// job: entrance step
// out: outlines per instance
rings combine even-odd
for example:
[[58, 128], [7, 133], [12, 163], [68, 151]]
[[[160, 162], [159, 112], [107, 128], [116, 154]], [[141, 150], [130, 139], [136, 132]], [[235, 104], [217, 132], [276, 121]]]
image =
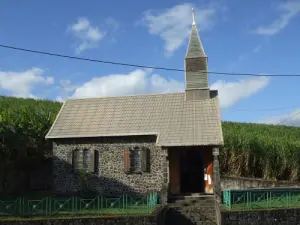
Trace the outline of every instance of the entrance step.
[[199, 202], [200, 203], [208, 202], [209, 203], [213, 203], [214, 201], [214, 195], [204, 195], [199, 194], [198, 196], [196, 195], [187, 195], [175, 196], [171, 196], [168, 198], [168, 202], [171, 203], [190, 203], [188, 204], [193, 203], [195, 204]]
[[198, 194], [200, 195], [176, 196], [170, 196], [168, 200], [168, 208], [166, 225], [186, 225], [184, 224], [191, 225], [216, 225], [217, 223], [216, 219], [215, 202], [213, 195], [208, 195]]

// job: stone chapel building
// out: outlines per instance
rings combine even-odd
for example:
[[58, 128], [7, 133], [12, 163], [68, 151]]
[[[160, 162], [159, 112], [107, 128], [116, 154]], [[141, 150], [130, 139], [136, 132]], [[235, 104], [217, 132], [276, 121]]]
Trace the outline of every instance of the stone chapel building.
[[181, 93], [153, 94], [129, 96], [77, 99], [69, 99], [63, 105], [46, 138], [53, 140], [53, 183], [55, 191], [66, 192], [79, 191], [79, 184], [74, 171], [80, 168], [86, 170], [89, 175], [89, 187], [101, 194], [116, 194], [133, 192], [142, 193], [156, 191], [165, 196], [177, 194], [195, 193], [220, 194], [220, 181], [218, 156], [220, 147], [223, 143], [218, 92], [209, 88], [207, 58], [199, 36], [195, 21], [193, 20], [185, 61], [185, 91]]

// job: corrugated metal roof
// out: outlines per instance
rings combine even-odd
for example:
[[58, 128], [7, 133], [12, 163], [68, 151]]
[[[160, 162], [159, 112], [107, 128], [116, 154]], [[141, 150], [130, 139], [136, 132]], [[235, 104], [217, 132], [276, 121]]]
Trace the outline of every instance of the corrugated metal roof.
[[98, 137], [109, 136], [148, 135], [157, 135], [157, 145], [162, 146], [181, 146], [204, 145], [222, 145], [223, 143], [218, 97], [203, 100], [193, 101], [185, 101], [185, 93], [173, 93], [169, 94], [143, 95], [99, 98], [77, 99], [71, 99], [66, 101], [62, 107], [55, 121], [46, 137], [47, 139], [60, 138]]

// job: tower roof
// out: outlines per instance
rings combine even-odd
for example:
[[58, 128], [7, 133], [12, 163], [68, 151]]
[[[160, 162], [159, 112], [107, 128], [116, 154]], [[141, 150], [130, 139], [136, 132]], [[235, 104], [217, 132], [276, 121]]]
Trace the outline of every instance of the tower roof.
[[189, 40], [188, 49], [187, 48], [186, 58], [207, 57], [206, 56], [206, 55], [202, 44], [200, 38], [196, 24], [195, 20], [194, 9], [193, 10], [193, 19], [192, 28]]

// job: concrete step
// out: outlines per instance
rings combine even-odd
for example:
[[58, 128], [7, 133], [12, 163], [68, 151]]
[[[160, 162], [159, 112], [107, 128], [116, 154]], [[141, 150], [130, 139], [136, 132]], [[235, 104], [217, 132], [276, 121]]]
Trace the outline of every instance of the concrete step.
[[208, 196], [194, 197], [190, 197], [180, 196], [182, 197], [178, 197], [170, 198], [168, 199], [168, 203], [172, 204], [173, 203], [184, 205], [202, 205], [215, 204], [215, 200], [213, 196]]
[[179, 203], [169, 203], [168, 205], [171, 207], [181, 207], [196, 208], [214, 208], [215, 206], [215, 204], [213, 203], [186, 203], [181, 202]]
[[216, 216], [216, 213], [214, 209], [211, 209], [208, 211], [189, 210], [185, 208], [182, 208], [178, 210], [174, 209], [170, 209], [173, 216], [174, 215], [176, 217], [180, 217], [193, 218], [199, 220], [207, 220], [207, 219], [211, 220], [215, 220]]
[[180, 224], [186, 224], [186, 221], [191, 221], [187, 224], [196, 225], [216, 225], [215, 199], [213, 195], [193, 195], [189, 196], [173, 196], [169, 197], [168, 202], [169, 214], [171, 217], [174, 225]]
[[215, 204], [215, 202], [210, 200], [197, 200], [193, 201], [185, 200], [176, 200], [178, 201], [169, 202], [170, 204], [174, 203], [183, 204], [181, 203], [186, 204]]
[[199, 213], [204, 214], [215, 213], [215, 208], [187, 208], [189, 207], [177, 208], [176, 207], [172, 208], [172, 209], [180, 213]]
[[203, 221], [199, 222], [196, 222], [195, 225], [217, 225], [217, 222]]
[[180, 207], [197, 208], [204, 208], [202, 209], [209, 208], [213, 208], [215, 207], [215, 203], [201, 202], [203, 203], [191, 203], [181, 202], [178, 202], [174, 203], [169, 203], [168, 206], [171, 207]]
[[201, 200], [208, 199], [214, 199], [214, 195], [209, 195], [201, 194], [203, 195], [199, 194], [201, 195], [176, 195], [170, 196], [169, 195], [168, 200], [196, 200], [203, 199]]
[[176, 213], [172, 214], [176, 217], [180, 217], [182, 216], [190, 219], [203, 221], [210, 220], [214, 221], [216, 217], [216, 215], [214, 214], [174, 214]]
[[[185, 219], [183, 220], [183, 219], [178, 217], [174, 217], [173, 220], [177, 222], [181, 221], [189, 221], [188, 223], [186, 222], [182, 224], [181, 223], [180, 225], [189, 224], [217, 224], [216, 219], [210, 218], [200, 218], [202, 219], [192, 218]], [[178, 222], [178, 225], [179, 225], [179, 224]]]

